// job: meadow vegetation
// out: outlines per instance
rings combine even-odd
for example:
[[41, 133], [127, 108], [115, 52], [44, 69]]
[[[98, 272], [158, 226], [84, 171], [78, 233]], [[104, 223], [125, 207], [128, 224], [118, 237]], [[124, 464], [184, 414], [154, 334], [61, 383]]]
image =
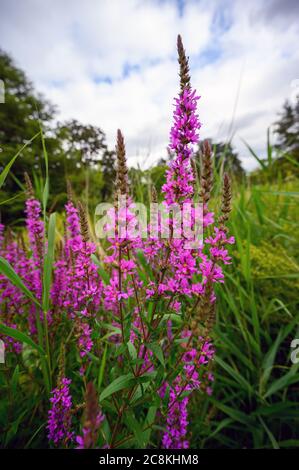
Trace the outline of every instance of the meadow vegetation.
[[[188, 64], [180, 41], [178, 45], [181, 80], [170, 152], [150, 169], [126, 168], [124, 138], [118, 131], [116, 150], [108, 149], [103, 130], [73, 121], [52, 125], [56, 111], [43, 98], [37, 95], [25, 76], [5, 53], [0, 54], [0, 76], [7, 84], [7, 103], [0, 105], [1, 141], [1, 277], [0, 336], [6, 344], [5, 364], [0, 364], [0, 446], [25, 448], [60, 447], [181, 448], [294, 448], [299, 446], [299, 362], [291, 362], [291, 341], [299, 336], [298, 290], [299, 286], [299, 226], [298, 209], [299, 187], [299, 104], [286, 104], [275, 129], [278, 136], [277, 145], [272, 145], [268, 132], [267, 159], [260, 158], [248, 143], [244, 143], [257, 161], [257, 169], [249, 174], [244, 171], [231, 143], [198, 144], [197, 132], [199, 125], [195, 117], [196, 99], [191, 90]], [[154, 199], [170, 201], [171, 195], [179, 203], [196, 194], [210, 208], [204, 211], [208, 240], [203, 257], [201, 250], [182, 262], [182, 246], [155, 240], [130, 242], [126, 239], [101, 242], [95, 238], [93, 213], [99, 201], [113, 201], [115, 192], [129, 197], [128, 214], [132, 199], [147, 204]], [[181, 128], [184, 112], [194, 128], [182, 138]], [[178, 168], [185, 170], [178, 192], [172, 184], [183, 175], [174, 174]], [[221, 245], [215, 240], [214, 224], [223, 233]], [[191, 164], [190, 143], [196, 147]], [[164, 284], [176, 282], [172, 290]], [[210, 244], [219, 250], [211, 254]], [[226, 251], [228, 242], [231, 264]]]

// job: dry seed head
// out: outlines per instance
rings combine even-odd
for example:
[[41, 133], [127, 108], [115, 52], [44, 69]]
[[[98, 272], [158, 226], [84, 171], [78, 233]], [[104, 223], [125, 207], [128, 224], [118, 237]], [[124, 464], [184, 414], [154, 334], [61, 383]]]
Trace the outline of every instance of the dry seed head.
[[128, 192], [128, 171], [126, 161], [126, 155], [124, 139], [122, 133], [118, 128], [117, 135], [116, 155], [117, 157], [117, 171], [116, 190], [122, 195], [126, 195]]
[[93, 423], [93, 421], [97, 422], [96, 421], [97, 416], [99, 412], [98, 399], [96, 389], [93, 383], [90, 381], [87, 385], [86, 389], [85, 400], [86, 404], [85, 425], [89, 424], [89, 425]]
[[80, 222], [81, 232], [82, 237], [84, 242], [88, 242], [89, 238], [89, 234], [88, 221], [86, 210], [85, 208], [79, 200], [78, 205], [78, 210]]
[[180, 84], [181, 90], [182, 92], [185, 88], [190, 87], [190, 78], [188, 61], [183, 44], [182, 39], [180, 35], [178, 35], [177, 40], [178, 62], [179, 62], [180, 70], [179, 74], [180, 76]]
[[209, 315], [211, 308], [212, 304], [211, 302], [211, 298], [213, 290], [211, 281], [208, 281], [206, 285], [205, 291], [200, 304], [201, 315], [204, 321], [206, 321]]
[[74, 407], [71, 411], [72, 414], [75, 414], [82, 409], [85, 408], [86, 404], [85, 402], [78, 404], [74, 406]]
[[95, 386], [92, 382], [89, 382], [86, 387], [85, 400], [84, 427], [84, 448], [92, 448], [96, 446], [98, 437], [98, 434], [100, 411], [98, 403], [98, 398]]
[[4, 237], [4, 245], [5, 247], [9, 244], [13, 242], [14, 238], [14, 235], [11, 228], [9, 227], [8, 227], [5, 232]]
[[196, 317], [197, 318], [192, 319], [190, 324], [190, 328], [194, 337], [198, 337], [201, 336], [202, 330], [202, 326], [200, 322], [200, 319]]
[[31, 180], [27, 172], [25, 172], [24, 175], [25, 182], [26, 188], [27, 198], [29, 199], [34, 197], [34, 192]]
[[64, 250], [64, 244], [62, 240], [61, 239], [58, 243], [57, 252], [57, 259], [59, 259], [59, 260], [63, 258]]
[[212, 301], [213, 287], [212, 282], [208, 281], [205, 287], [204, 293], [200, 300], [197, 310], [194, 313], [194, 315], [191, 321], [191, 330], [195, 336], [201, 336], [204, 331], [205, 336], [211, 329], [214, 323], [215, 315], [215, 302]]
[[209, 336], [214, 326], [216, 319], [216, 307], [215, 302], [211, 304], [210, 307], [205, 325], [206, 327], [206, 335]]
[[158, 198], [156, 189], [154, 185], [152, 185], [151, 190], [151, 202], [154, 203], [158, 203]]
[[19, 233], [17, 239], [18, 237], [18, 245], [22, 250], [25, 254], [26, 252], [27, 251], [25, 242], [24, 238], [23, 233]]
[[231, 183], [229, 175], [226, 173], [224, 174], [223, 183], [222, 197], [221, 206], [221, 211], [222, 215], [219, 218], [219, 223], [220, 227], [223, 231], [227, 231], [227, 227], [225, 225], [228, 220], [229, 216], [229, 214], [231, 211], [231, 200], [232, 196], [231, 189]]

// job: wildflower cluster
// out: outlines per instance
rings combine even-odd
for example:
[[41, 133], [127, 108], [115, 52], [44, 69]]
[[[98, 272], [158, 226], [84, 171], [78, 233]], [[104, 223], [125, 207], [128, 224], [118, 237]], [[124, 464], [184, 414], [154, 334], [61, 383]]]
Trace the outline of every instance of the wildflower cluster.
[[[91, 241], [87, 209], [73, 195], [70, 186], [65, 211], [65, 228], [56, 250], [50, 294], [49, 309], [44, 309], [44, 277], [48, 244], [46, 238], [47, 218], [41, 216], [41, 207], [27, 175], [26, 221], [28, 244], [20, 236], [17, 240], [0, 225], [1, 255], [12, 267], [34, 299], [4, 274], [0, 274], [1, 320], [11, 334], [4, 337], [12, 350], [21, 353], [22, 344], [14, 338], [13, 329], [23, 330], [28, 336], [27, 344], [38, 343], [43, 374], [47, 389], [57, 385], [52, 391], [46, 406], [48, 437], [51, 446], [93, 448], [117, 448], [135, 440], [135, 445], [145, 446], [150, 444], [169, 448], [189, 448], [188, 410], [190, 395], [197, 393], [212, 394], [212, 365], [214, 353], [211, 332], [215, 318], [215, 285], [225, 282], [222, 266], [231, 263], [227, 247], [234, 242], [226, 226], [230, 209], [231, 192], [229, 178], [225, 176], [220, 214], [218, 218], [208, 207], [212, 189], [212, 153], [208, 143], [204, 143], [201, 170], [201, 190], [197, 191], [194, 152], [199, 140], [200, 123], [197, 113], [198, 94], [191, 87], [188, 62], [180, 35], [177, 43], [180, 69], [180, 92], [174, 103], [174, 122], [171, 129], [169, 150], [172, 156], [166, 175], [166, 182], [162, 188], [161, 203], [168, 216], [163, 219], [160, 214], [144, 228], [148, 237], [138, 231], [139, 223], [129, 185], [124, 136], [121, 131], [117, 131], [117, 174], [113, 209], [108, 210], [110, 218], [105, 228], [109, 234], [106, 241], [100, 244]], [[65, 363], [62, 369], [56, 352], [63, 345], [65, 352]], [[197, 232], [198, 201], [200, 204], [201, 237], [194, 236]], [[151, 430], [156, 423], [165, 430], [153, 438]], [[173, 216], [174, 205], [184, 215], [180, 220]], [[169, 226], [169, 237], [161, 237], [161, 230]], [[152, 201], [158, 203], [158, 195], [153, 188]], [[78, 417], [83, 407], [82, 426]], [[159, 228], [156, 233], [153, 229], [153, 223]]]

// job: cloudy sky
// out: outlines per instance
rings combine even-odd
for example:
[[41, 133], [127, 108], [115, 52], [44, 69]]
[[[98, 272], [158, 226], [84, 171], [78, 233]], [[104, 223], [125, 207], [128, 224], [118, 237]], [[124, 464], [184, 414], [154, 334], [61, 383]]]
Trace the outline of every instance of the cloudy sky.
[[134, 166], [137, 162], [146, 167], [165, 154], [167, 144], [173, 106], [173, 97], [178, 91], [176, 52], [176, 35], [181, 34], [189, 56], [193, 85], [201, 96], [199, 112], [202, 123], [201, 137], [225, 141], [233, 136], [233, 143], [238, 149], [245, 167], [250, 170], [255, 164], [242, 143], [243, 138], [261, 155], [265, 154], [267, 127], [274, 121], [285, 99], [292, 99], [299, 76], [299, 4], [297, 0], [192, 0], [0, 0], [0, 47], [12, 54], [18, 65], [23, 68], [38, 90], [59, 107], [59, 120], [73, 118], [102, 127], [110, 145], [114, 145], [116, 130], [119, 126], [125, 134], [129, 161]]

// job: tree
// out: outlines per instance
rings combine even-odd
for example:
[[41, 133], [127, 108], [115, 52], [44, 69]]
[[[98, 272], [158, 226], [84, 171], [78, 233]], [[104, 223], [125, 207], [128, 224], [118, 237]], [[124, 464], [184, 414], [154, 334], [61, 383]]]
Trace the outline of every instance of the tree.
[[284, 103], [282, 112], [280, 114], [280, 119], [274, 123], [275, 127], [275, 132], [277, 136], [278, 140], [276, 147], [281, 153], [286, 153], [293, 157], [295, 160], [299, 161], [299, 98], [293, 106], [287, 101]]
[[39, 129], [38, 119], [46, 126], [55, 117], [55, 107], [48, 102], [42, 95], [35, 92], [32, 84], [28, 79], [23, 71], [17, 68], [12, 59], [4, 52], [0, 48], [0, 78], [3, 80], [5, 88], [5, 102], [0, 107], [0, 134], [1, 144], [4, 153], [11, 146], [22, 144], [33, 136]]
[[84, 125], [74, 119], [57, 125], [56, 136], [60, 142], [68, 160], [71, 160], [72, 165], [74, 165], [78, 168], [85, 167], [98, 164], [100, 157], [100, 153], [107, 149], [107, 146], [105, 142], [105, 134], [100, 128], [89, 125]]
[[112, 150], [105, 149], [101, 157], [100, 161], [100, 165], [103, 177], [103, 182], [101, 194], [102, 196], [102, 200], [105, 201], [112, 197], [113, 192], [114, 192], [116, 177], [115, 161], [116, 159], [115, 151], [110, 151]]
[[[34, 136], [39, 130], [39, 120], [46, 132], [55, 115], [55, 108], [41, 95], [35, 92], [32, 84], [28, 79], [23, 71], [17, 68], [10, 56], [0, 49], [0, 79], [3, 80], [5, 88], [5, 102], [0, 104], [0, 144], [1, 158], [0, 171], [24, 144]], [[40, 139], [36, 139], [32, 144], [25, 149], [15, 162], [11, 172], [15, 178], [11, 176], [7, 179], [4, 188], [2, 188], [2, 200], [14, 196], [19, 189], [18, 185], [15, 181], [22, 181], [24, 172], [32, 173], [34, 171], [38, 173], [42, 165], [42, 148]], [[19, 215], [23, 202], [18, 198], [10, 209], [11, 216]], [[51, 148], [53, 141], [48, 143]]]
[[[85, 198], [85, 202], [88, 206], [89, 200], [90, 174], [90, 166], [92, 170], [96, 170], [99, 160], [101, 151], [106, 148], [105, 139], [105, 135], [101, 129], [90, 125], [83, 125], [74, 119], [57, 125], [56, 136], [60, 144], [62, 150], [63, 156], [64, 171], [66, 178], [71, 179], [71, 175], [79, 172], [84, 173], [84, 177], [80, 179], [84, 186]], [[78, 184], [76, 189], [78, 190]]]

